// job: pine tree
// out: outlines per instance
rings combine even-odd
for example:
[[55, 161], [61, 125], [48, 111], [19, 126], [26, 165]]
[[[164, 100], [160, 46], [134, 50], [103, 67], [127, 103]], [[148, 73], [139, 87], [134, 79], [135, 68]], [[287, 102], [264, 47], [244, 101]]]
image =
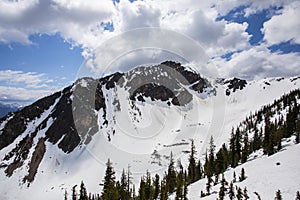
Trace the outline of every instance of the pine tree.
[[[151, 175], [149, 171], [146, 172], [146, 176], [145, 191], [145, 195], [146, 199], [153, 199], [153, 191], [151, 179]], [[175, 182], [176, 184], [176, 181]]]
[[236, 174], [234, 170], [233, 175], [233, 183], [237, 182], [236, 181]]
[[64, 198], [64, 200], [68, 200], [68, 196], [67, 189], [65, 189]]
[[245, 172], [244, 168], [242, 168], [240, 177], [239, 178], [240, 183], [241, 182], [246, 179]]
[[247, 187], [245, 187], [243, 193], [244, 199], [246, 200], [250, 199], [249, 198]]
[[119, 190], [120, 198], [123, 200], [129, 200], [130, 198], [130, 193], [128, 180], [131, 180], [129, 179], [128, 179], [127, 174], [124, 169], [123, 169], [120, 181], [120, 185]]
[[142, 177], [140, 181], [140, 185], [138, 194], [139, 200], [144, 200], [148, 199], [146, 197], [146, 183], [144, 177]]
[[276, 195], [275, 200], [282, 200], [281, 191], [279, 189], [276, 193]]
[[196, 181], [201, 179], [203, 176], [203, 169], [200, 159], [199, 159], [197, 164], [196, 167], [196, 172], [195, 179]]
[[80, 191], [79, 200], [88, 200], [87, 192], [84, 184], [82, 180], [80, 187]]
[[180, 169], [177, 176], [177, 180], [176, 193], [175, 200], [179, 200], [183, 199], [183, 193], [184, 179], [183, 168], [181, 164], [182, 163], [179, 163], [179, 167]]
[[160, 178], [158, 174], [157, 175], [156, 173], [155, 178], [153, 182], [154, 192], [154, 196], [153, 194], [154, 199], [158, 199], [158, 198], [160, 191], [160, 182], [159, 184], [160, 180], [159, 181]]
[[233, 200], [235, 196], [233, 182], [231, 182], [229, 188], [228, 192], [229, 198], [231, 200]]
[[241, 157], [242, 148], [241, 141], [241, 134], [239, 128], [237, 128], [235, 135], [235, 145], [236, 149], [235, 153], [234, 157], [235, 155], [235, 166], [237, 166], [239, 161], [240, 161]]
[[243, 145], [242, 154], [241, 162], [244, 163], [246, 162], [249, 154], [249, 146], [248, 135], [247, 130], [244, 135], [243, 141]]
[[209, 195], [210, 195], [211, 186], [212, 182], [212, 178], [209, 176], [207, 176], [206, 190], [206, 194]]
[[185, 181], [184, 186], [184, 191], [183, 196], [183, 200], [188, 200], [187, 196], [188, 192], [187, 184]]
[[210, 142], [209, 153], [208, 162], [209, 160], [208, 169], [209, 167], [208, 172], [209, 172], [208, 176], [213, 176], [215, 170], [214, 167], [215, 159], [214, 157], [215, 153], [215, 149], [214, 140], [212, 136], [211, 135]]
[[230, 146], [229, 144], [230, 154], [230, 161], [231, 167], [234, 167], [232, 168], [236, 167], [237, 163], [235, 156], [236, 152], [236, 147], [235, 138], [234, 129], [232, 129], [230, 140]]
[[219, 192], [219, 200], [224, 200], [225, 195], [227, 190], [227, 187], [226, 187], [228, 184], [224, 176], [224, 174], [222, 174], [221, 186]]
[[170, 158], [170, 162], [168, 168], [167, 177], [166, 181], [167, 181], [168, 192], [170, 193], [174, 192], [174, 190], [176, 186], [176, 172], [174, 164], [175, 164], [174, 161], [172, 152], [171, 151]]
[[298, 190], [296, 194], [296, 199], [294, 200], [300, 200], [300, 192]]
[[196, 163], [195, 159], [196, 151], [194, 143], [194, 140], [191, 140], [191, 150], [189, 159], [188, 172], [188, 177], [189, 183], [192, 183], [196, 181]]
[[242, 189], [239, 187], [236, 188], [237, 192], [236, 196], [237, 200], [242, 200], [243, 196]]
[[72, 200], [77, 200], [77, 194], [76, 189], [77, 185], [76, 185], [72, 187]]
[[166, 174], [161, 182], [160, 197], [159, 199], [162, 200], [167, 200], [168, 198], [168, 193], [166, 184], [166, 180], [165, 176], [166, 178]]
[[115, 174], [114, 170], [112, 166], [112, 164], [108, 158], [108, 162], [106, 164], [106, 170], [104, 179], [103, 190], [101, 196], [102, 200], [116, 200], [120, 197], [119, 196], [116, 186], [115, 179]]

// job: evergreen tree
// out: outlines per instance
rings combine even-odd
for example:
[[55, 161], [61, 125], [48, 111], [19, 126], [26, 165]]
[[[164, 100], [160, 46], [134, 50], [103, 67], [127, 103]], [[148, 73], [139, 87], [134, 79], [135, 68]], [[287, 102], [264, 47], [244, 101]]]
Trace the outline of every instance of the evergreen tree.
[[160, 178], [158, 174], [157, 175], [156, 173], [155, 178], [153, 182], [154, 192], [154, 196], [153, 194], [154, 199], [158, 199], [158, 198], [160, 191], [160, 182], [159, 184], [160, 180], [159, 181]]
[[120, 181], [120, 185], [119, 190], [120, 198], [123, 200], [129, 200], [131, 195], [130, 194], [129, 185], [128, 181], [131, 179], [128, 179], [127, 174], [124, 169], [123, 169]]
[[260, 149], [261, 147], [261, 139], [259, 131], [256, 129], [255, 129], [253, 138], [252, 143], [252, 151], [255, 151]]
[[144, 179], [144, 177], [142, 177], [140, 181], [140, 185], [138, 194], [139, 200], [147, 200], [146, 195], [146, 183]]
[[183, 168], [180, 162], [179, 164], [179, 168], [180, 168], [179, 172], [177, 176], [177, 180], [176, 193], [175, 200], [182, 200], [183, 198], [183, 193], [184, 179]]
[[191, 150], [189, 159], [188, 172], [188, 177], [189, 183], [192, 183], [196, 181], [196, 161], [195, 159], [196, 151], [194, 143], [194, 140], [191, 140]]
[[101, 196], [102, 200], [115, 200], [119, 199], [119, 196], [118, 191], [116, 187], [115, 178], [115, 174], [114, 170], [112, 166], [112, 164], [108, 158], [108, 162], [106, 164], [106, 170], [104, 179], [103, 190], [101, 194]]
[[65, 188], [64, 199], [64, 200], [68, 200], [68, 194], [66, 189]]
[[217, 185], [219, 181], [219, 174], [215, 174], [215, 178], [214, 185]]
[[80, 191], [79, 200], [88, 200], [88, 197], [86, 189], [84, 184], [82, 180], [80, 187]]
[[224, 174], [222, 174], [221, 186], [219, 192], [219, 200], [224, 200], [225, 195], [227, 190], [227, 186], [228, 184], [224, 176]]
[[166, 175], [161, 182], [161, 187], [160, 192], [161, 190], [160, 195], [160, 200], [167, 200], [168, 198], [168, 193], [166, 183], [166, 177], [165, 179]]
[[296, 194], [296, 199], [294, 200], [300, 200], [300, 192], [298, 190]]
[[188, 200], [187, 195], [188, 193], [187, 182], [184, 182], [184, 187], [183, 200]]
[[237, 163], [235, 155], [236, 153], [236, 147], [235, 138], [234, 129], [232, 129], [230, 140], [229, 148], [230, 150], [230, 163], [232, 168], [233, 166], [233, 168], [237, 166]]
[[234, 189], [233, 182], [231, 182], [229, 188], [228, 192], [229, 198], [231, 200], [233, 200], [235, 197]]
[[72, 200], [77, 200], [77, 194], [76, 189], [77, 185], [76, 185], [72, 187]]
[[[176, 185], [176, 172], [174, 164], [175, 164], [174, 161], [172, 152], [171, 151], [170, 158], [170, 162], [168, 168], [167, 177], [166, 181], [167, 181], [168, 192], [170, 193], [174, 192]], [[194, 171], [195, 173], [195, 168]]]
[[236, 196], [237, 200], [242, 200], [243, 196], [242, 189], [239, 187], [236, 188], [237, 192]]
[[151, 175], [149, 171], [146, 172], [146, 176], [145, 191], [145, 195], [146, 199], [153, 199], [153, 191], [151, 179]]
[[247, 130], [244, 135], [243, 141], [243, 145], [242, 154], [241, 162], [244, 163], [246, 162], [249, 154], [249, 143]]
[[199, 159], [197, 164], [196, 167], [196, 171], [195, 180], [200, 180], [203, 176], [203, 169], [200, 159]]
[[276, 193], [276, 195], [275, 200], [282, 200], [282, 198], [281, 191], [279, 189]]
[[246, 179], [245, 172], [244, 168], [242, 168], [240, 177], [239, 178], [240, 183], [241, 182]]
[[249, 198], [247, 187], [245, 187], [243, 193], [244, 199], [246, 200], [250, 199]]
[[234, 170], [233, 175], [233, 183], [237, 182], [236, 181], [236, 174]]
[[237, 128], [235, 135], [235, 146], [236, 148], [235, 153], [234, 157], [235, 155], [235, 167], [236, 165], [237, 167], [239, 160], [240, 162], [242, 149], [241, 140], [242, 142], [241, 138], [241, 134], [239, 128]]
[[212, 136], [211, 135], [210, 142], [209, 153], [208, 162], [209, 160], [208, 169], [209, 167], [208, 172], [209, 172], [208, 176], [213, 176], [215, 170], [214, 167], [215, 159], [214, 157], [215, 153], [215, 149], [214, 140]]
[[210, 195], [211, 186], [212, 182], [212, 178], [209, 176], [207, 176], [206, 190], [206, 194], [209, 195]]

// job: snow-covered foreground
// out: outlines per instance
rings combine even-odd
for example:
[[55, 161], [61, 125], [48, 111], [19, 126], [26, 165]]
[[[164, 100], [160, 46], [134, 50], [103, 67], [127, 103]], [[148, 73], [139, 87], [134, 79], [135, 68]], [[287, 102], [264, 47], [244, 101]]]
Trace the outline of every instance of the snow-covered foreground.
[[[63, 199], [66, 189], [70, 195], [72, 187], [83, 180], [90, 193], [101, 193], [101, 185], [105, 170], [105, 164], [108, 158], [111, 160], [119, 178], [122, 170], [129, 166], [137, 189], [141, 176], [145, 174], [147, 170], [153, 175], [157, 173], [162, 176], [169, 162], [168, 157], [172, 151], [175, 159], [181, 159], [183, 166], [187, 167], [187, 152], [190, 148], [190, 139], [194, 139], [198, 156], [202, 157], [207, 147], [209, 138], [212, 134], [218, 148], [223, 142], [227, 143], [232, 127], [236, 127], [245, 117], [259, 109], [264, 105], [271, 103], [285, 93], [300, 87], [300, 79], [295, 80], [275, 78], [249, 82], [243, 90], [238, 90], [228, 96], [225, 95], [226, 85], [216, 84], [216, 96], [208, 96], [200, 98], [194, 93], [192, 103], [184, 108], [179, 108], [175, 106], [167, 107], [161, 102], [152, 102], [148, 99], [145, 103], [137, 103], [133, 109], [123, 88], [117, 88], [115, 92], [120, 102], [121, 112], [115, 111], [113, 107], [107, 107], [107, 114], [108, 126], [104, 127], [100, 132], [93, 136], [92, 140], [89, 144], [78, 147], [68, 154], [61, 151], [56, 145], [46, 142], [46, 152], [34, 181], [28, 186], [21, 181], [28, 170], [25, 165], [15, 171], [11, 177], [6, 176], [4, 170], [0, 170], [0, 199], [21, 199], [25, 200], [40, 199]], [[300, 184], [299, 160], [300, 145], [290, 146], [292, 142], [288, 141], [282, 151], [270, 157], [259, 156], [254, 160], [225, 173], [227, 181], [231, 181], [233, 170], [238, 174], [243, 166], [246, 171], [247, 179], [241, 183], [235, 183], [242, 187], [247, 185], [251, 199], [256, 196], [252, 193], [256, 191], [265, 199], [273, 199], [276, 190], [281, 189], [284, 199], [293, 199]], [[206, 180], [201, 180], [189, 187], [189, 199], [199, 199], [201, 190], [205, 191]], [[108, 98], [107, 106], [112, 105], [114, 95], [111, 90], [106, 90], [105, 94]], [[0, 155], [3, 159], [7, 151], [15, 147], [14, 143], [0, 151]], [[219, 186], [213, 187], [214, 194], [205, 199], [216, 199]], [[50, 126], [53, 121], [49, 121], [46, 127], [39, 132], [35, 141], [44, 134], [43, 130]], [[107, 139], [108, 132], [112, 133], [110, 143]], [[20, 140], [28, 133], [24, 132], [25, 133], [16, 140]], [[102, 116], [101, 109], [97, 116]], [[32, 124], [38, 123], [38, 118]], [[275, 164], [280, 161], [280, 165]]]
[[[243, 189], [246, 185], [250, 199], [257, 199], [257, 196], [253, 193], [256, 192], [260, 195], [261, 199], [274, 199], [276, 190], [280, 190], [283, 198], [287, 200], [295, 199], [296, 192], [300, 190], [300, 161], [299, 163], [300, 155], [300, 144], [295, 145], [293, 137], [282, 142], [283, 148], [281, 151], [271, 156], [262, 156], [262, 152], [258, 151], [250, 156], [249, 161], [233, 169], [227, 170], [224, 174], [227, 181], [229, 184], [233, 179], [233, 174], [235, 171], [237, 178], [237, 182], [233, 184]], [[190, 200], [202, 199], [206, 200], [211, 199], [216, 199], [218, 195], [220, 184], [212, 187], [212, 195], [200, 198], [200, 191], [205, 191], [207, 179], [202, 179], [188, 187], [188, 196]], [[239, 183], [238, 178], [242, 168], [245, 168], [247, 179]], [[225, 199], [229, 199], [228, 194]]]

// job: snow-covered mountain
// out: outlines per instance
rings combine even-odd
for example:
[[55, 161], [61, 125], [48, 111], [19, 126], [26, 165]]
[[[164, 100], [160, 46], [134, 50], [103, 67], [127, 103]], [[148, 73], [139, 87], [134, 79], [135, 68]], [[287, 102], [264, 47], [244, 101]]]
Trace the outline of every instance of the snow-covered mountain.
[[218, 147], [228, 140], [232, 128], [238, 125], [246, 116], [291, 90], [298, 89], [300, 85], [300, 78], [268, 78], [256, 81], [247, 81], [235, 78], [215, 80], [203, 77], [196, 72], [177, 63], [168, 61], [155, 66], [139, 67], [125, 73], [117, 73], [99, 79], [87, 78], [82, 78], [62, 91], [41, 99], [17, 112], [0, 119], [0, 199], [38, 199], [41, 195], [46, 199], [62, 199], [66, 188], [69, 190], [83, 179], [91, 192], [99, 193], [102, 188], [98, 185], [102, 181], [105, 169], [105, 162], [110, 159], [119, 177], [121, 171], [129, 166], [133, 176], [133, 182], [138, 183], [140, 177], [148, 170], [154, 173], [163, 174], [169, 161], [170, 152], [186, 166], [190, 145], [190, 139], [194, 140], [199, 156], [205, 152], [210, 137], [213, 136]]
[[16, 104], [5, 104], [0, 102], [0, 118], [5, 116], [6, 115], [10, 112], [14, 112], [22, 108], [20, 105]]

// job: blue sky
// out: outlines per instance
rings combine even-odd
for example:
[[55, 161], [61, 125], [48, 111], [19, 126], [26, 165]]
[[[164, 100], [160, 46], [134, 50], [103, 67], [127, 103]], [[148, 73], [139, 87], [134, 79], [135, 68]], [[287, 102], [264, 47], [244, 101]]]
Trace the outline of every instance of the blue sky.
[[[94, 53], [97, 46], [109, 38], [137, 28], [150, 27], [159, 27], [175, 31], [191, 38], [201, 45], [219, 71], [220, 76], [225, 77], [237, 76], [242, 78], [253, 79], [274, 76], [299, 76], [300, 62], [300, 32], [299, 13], [300, 5], [299, 1], [285, 0], [259, 2], [239, 1], [233, 1], [227, 2], [214, 0], [200, 3], [196, 0], [179, 1], [167, 0], [162, 2], [157, 0], [131, 1], [126, 0], [102, 1], [83, 0], [73, 1], [58, 0], [36, 1], [31, 0], [14, 2], [5, 0], [0, 3], [3, 11], [0, 15], [0, 102], [26, 104], [69, 85], [76, 79], [80, 67], [85, 59]], [[120, 66], [130, 66], [136, 63], [146, 63], [143, 56], [132, 55], [130, 60], [124, 59]], [[129, 67], [116, 67], [114, 71], [121, 71]], [[161, 54], [160, 59], [165, 57]]]

